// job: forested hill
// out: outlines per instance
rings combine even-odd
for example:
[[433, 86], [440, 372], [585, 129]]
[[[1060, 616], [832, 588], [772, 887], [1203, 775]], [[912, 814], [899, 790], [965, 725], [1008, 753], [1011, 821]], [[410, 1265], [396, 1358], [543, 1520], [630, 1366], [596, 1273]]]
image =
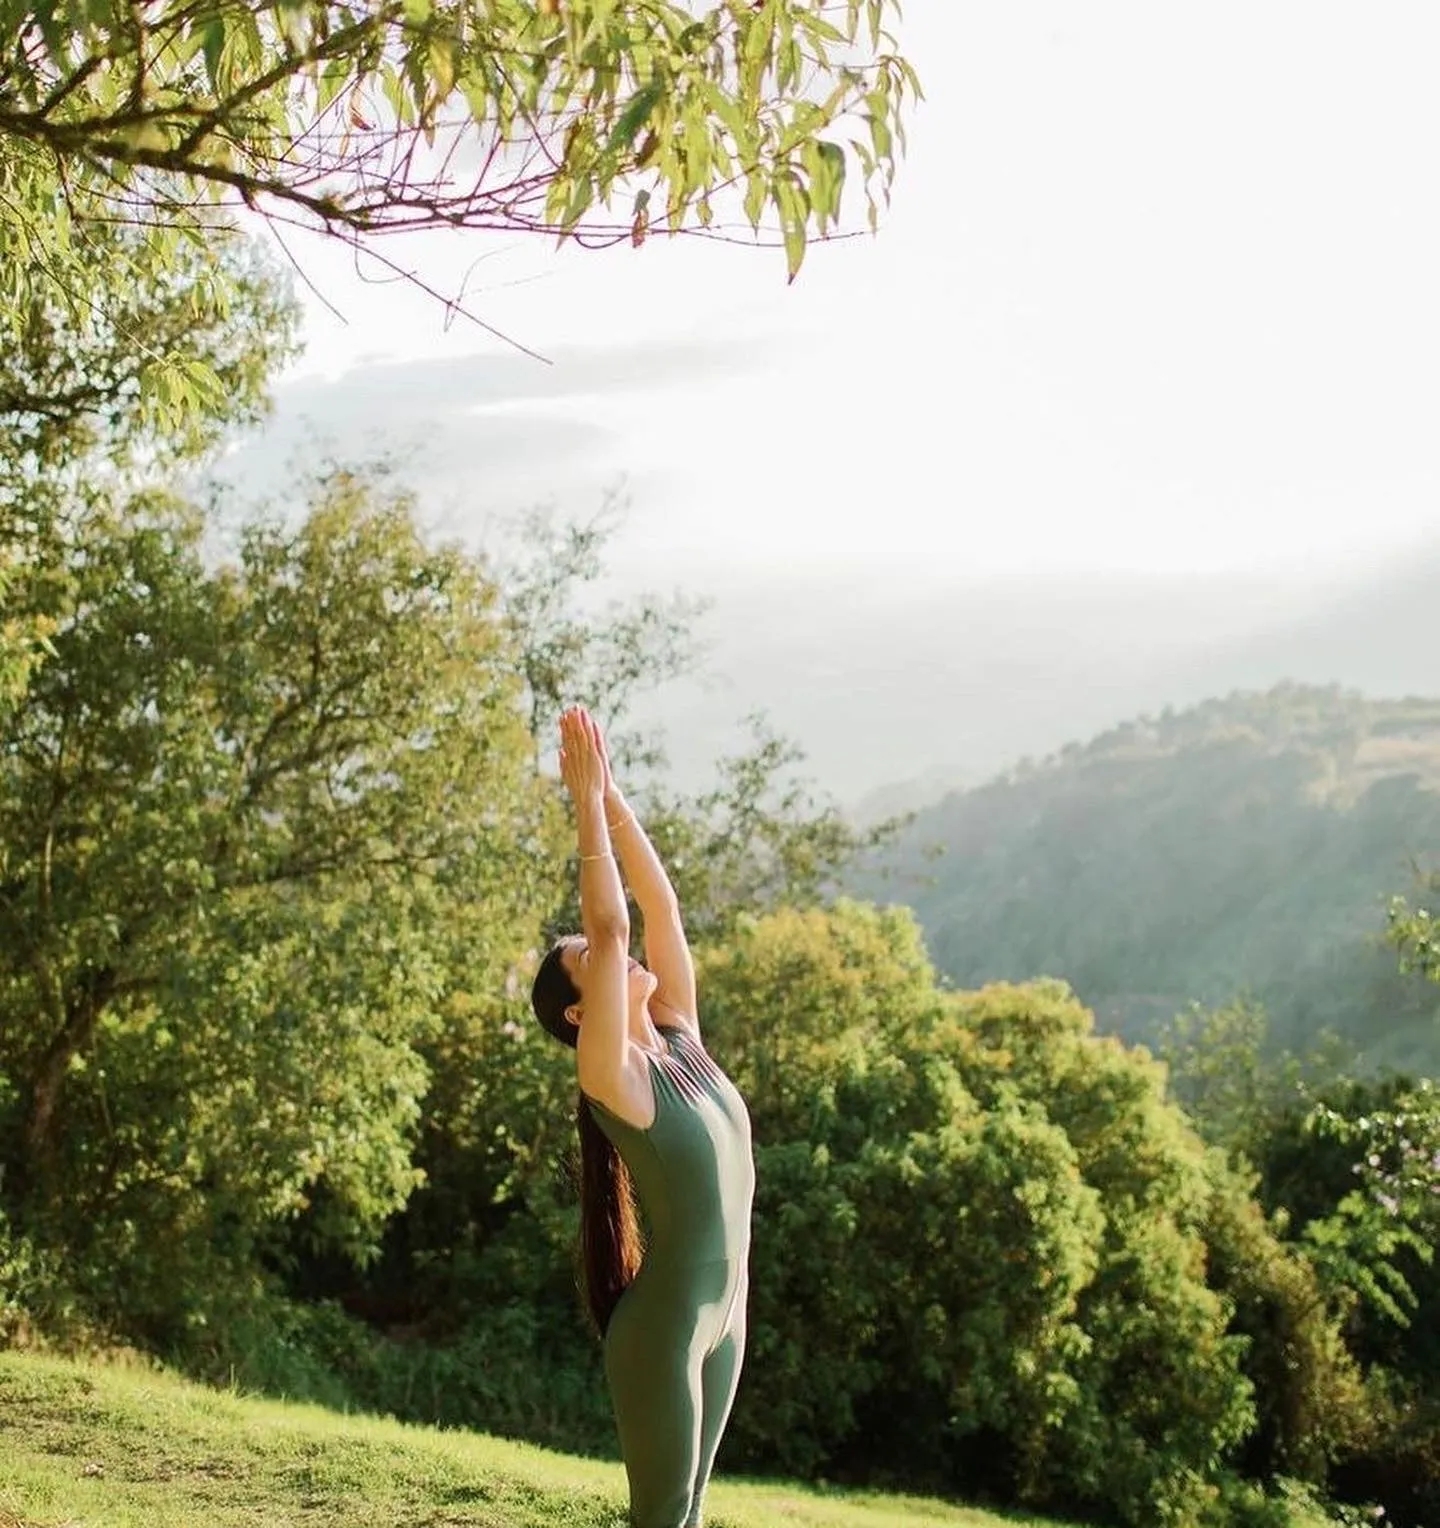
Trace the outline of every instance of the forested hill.
[[1352, 1035], [1371, 1064], [1435, 1069], [1440, 1053], [1433, 987], [1399, 975], [1395, 955], [1380, 944], [1389, 896], [1415, 893], [1415, 865], [1440, 866], [1440, 700], [1381, 701], [1337, 689], [1284, 685], [1134, 721], [926, 808], [854, 889], [915, 907], [939, 969], [961, 986], [1047, 974], [1065, 978], [1096, 1011], [1101, 1027], [1143, 1041], [1189, 1002], [1221, 1003], [1244, 991], [1265, 1001], [1276, 1038], [1292, 1045], [1327, 1024]]

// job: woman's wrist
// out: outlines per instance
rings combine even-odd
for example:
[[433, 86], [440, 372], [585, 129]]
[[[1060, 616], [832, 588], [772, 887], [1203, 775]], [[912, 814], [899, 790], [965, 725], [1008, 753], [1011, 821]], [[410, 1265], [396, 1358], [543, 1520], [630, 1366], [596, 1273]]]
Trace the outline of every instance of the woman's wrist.
[[578, 795], [574, 801], [577, 825], [583, 838], [588, 834], [599, 833], [602, 837], [606, 836], [608, 816], [603, 792], [597, 790]]

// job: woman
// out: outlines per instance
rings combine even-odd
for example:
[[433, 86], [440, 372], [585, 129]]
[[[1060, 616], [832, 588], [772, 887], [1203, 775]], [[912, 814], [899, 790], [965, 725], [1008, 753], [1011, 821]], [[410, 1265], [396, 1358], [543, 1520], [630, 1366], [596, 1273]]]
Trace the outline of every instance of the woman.
[[[560, 769], [578, 820], [582, 934], [560, 940], [541, 962], [531, 1000], [546, 1031], [576, 1050], [582, 1166], [582, 1236], [588, 1303], [602, 1337], [606, 1373], [629, 1483], [632, 1528], [700, 1528], [704, 1493], [735, 1394], [744, 1349], [749, 1237], [754, 1180], [749, 1119], [742, 1098], [702, 1046], [696, 1012], [694, 970], [674, 891], [659, 857], [614, 783], [600, 728], [581, 707], [560, 718]], [[622, 866], [644, 921], [645, 965], [629, 957], [629, 913], [619, 871]], [[632, 1185], [649, 1234], [642, 1259]]]

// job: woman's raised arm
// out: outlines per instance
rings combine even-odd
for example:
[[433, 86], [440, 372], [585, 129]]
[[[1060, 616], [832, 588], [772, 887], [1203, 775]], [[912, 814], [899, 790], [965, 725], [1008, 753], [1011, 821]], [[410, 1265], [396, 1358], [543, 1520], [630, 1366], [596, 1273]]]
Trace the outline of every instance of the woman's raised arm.
[[577, 1040], [577, 1070], [581, 1089], [605, 1104], [625, 1094], [629, 1058], [627, 981], [629, 914], [608, 831], [605, 812], [605, 785], [608, 772], [596, 725], [577, 707], [561, 717], [560, 775], [572, 797], [576, 815], [580, 868], [579, 882], [581, 923], [586, 942], [583, 1020]]
[[652, 1001], [670, 1010], [671, 1021], [699, 1033], [694, 965], [677, 896], [662, 860], [613, 777], [606, 754], [606, 786], [605, 801], [608, 831], [643, 921], [645, 963], [658, 982]]

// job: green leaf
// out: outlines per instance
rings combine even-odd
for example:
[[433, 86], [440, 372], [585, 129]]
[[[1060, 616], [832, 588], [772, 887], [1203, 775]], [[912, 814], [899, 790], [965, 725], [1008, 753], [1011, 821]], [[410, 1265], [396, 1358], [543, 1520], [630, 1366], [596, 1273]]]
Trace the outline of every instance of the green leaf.
[[799, 43], [794, 37], [790, 35], [778, 50], [777, 84], [782, 93], [788, 93], [802, 77], [803, 59]]
[[805, 254], [807, 230], [807, 212], [802, 191], [787, 171], [785, 176], [775, 183], [772, 196], [781, 218], [782, 234], [787, 262], [788, 282], [793, 282], [801, 267]]
[[428, 55], [435, 101], [442, 104], [454, 87], [457, 71], [457, 61], [454, 43], [448, 38], [433, 37], [429, 40]]
[[743, 44], [742, 56], [745, 61], [762, 68], [767, 67], [770, 63], [776, 25], [776, 0], [762, 0], [762, 7], [758, 15], [752, 16]]
[[220, 68], [226, 37], [224, 22], [217, 18], [205, 23], [202, 29], [203, 50], [208, 79], [212, 88], [217, 94], [221, 94]]
[[728, 130], [738, 145], [746, 143], [751, 135], [752, 126], [731, 95], [721, 85], [706, 79], [702, 84], [702, 94], [708, 108]]
[[242, 8], [236, 17], [235, 23], [227, 33], [227, 41], [234, 49], [241, 70], [247, 73], [260, 70], [265, 60], [264, 45], [256, 16], [248, 10]]
[[888, 123], [880, 117], [872, 116], [869, 121], [873, 145], [878, 159], [887, 160], [891, 158], [893, 151], [892, 135]]
[[414, 121], [414, 103], [405, 88], [405, 81], [398, 70], [388, 64], [380, 71], [380, 81], [383, 95], [400, 123], [409, 123]]
[[711, 176], [711, 142], [708, 122], [702, 117], [694, 117], [686, 124], [685, 141], [687, 157], [687, 184], [697, 188], [709, 183]]
[[808, 33], [817, 40], [838, 44], [844, 44], [849, 40], [847, 34], [821, 14], [815, 13], [807, 13], [802, 16], [802, 23]]
[[805, 160], [809, 178], [810, 201], [822, 228], [838, 218], [846, 170], [846, 160], [843, 150], [835, 143], [813, 139], [806, 147]]
[[657, 79], [644, 86], [633, 95], [617, 120], [606, 145], [607, 154], [630, 149], [636, 136], [642, 127], [646, 125], [657, 104], [664, 94], [663, 84]]
[[594, 197], [594, 185], [590, 176], [582, 176], [577, 178], [561, 221], [562, 227], [567, 230], [572, 229], [592, 204]]
[[332, 60], [326, 64], [320, 75], [317, 87], [317, 110], [323, 112], [337, 98], [344, 88], [349, 78], [350, 66], [342, 60]]
[[177, 369], [189, 387], [193, 398], [203, 408], [209, 410], [224, 408], [226, 399], [225, 389], [219, 377], [211, 365], [195, 357], [178, 358]]
[[758, 169], [751, 172], [747, 178], [747, 188], [743, 204], [743, 211], [752, 228], [758, 228], [765, 202], [767, 189], [763, 174]]

